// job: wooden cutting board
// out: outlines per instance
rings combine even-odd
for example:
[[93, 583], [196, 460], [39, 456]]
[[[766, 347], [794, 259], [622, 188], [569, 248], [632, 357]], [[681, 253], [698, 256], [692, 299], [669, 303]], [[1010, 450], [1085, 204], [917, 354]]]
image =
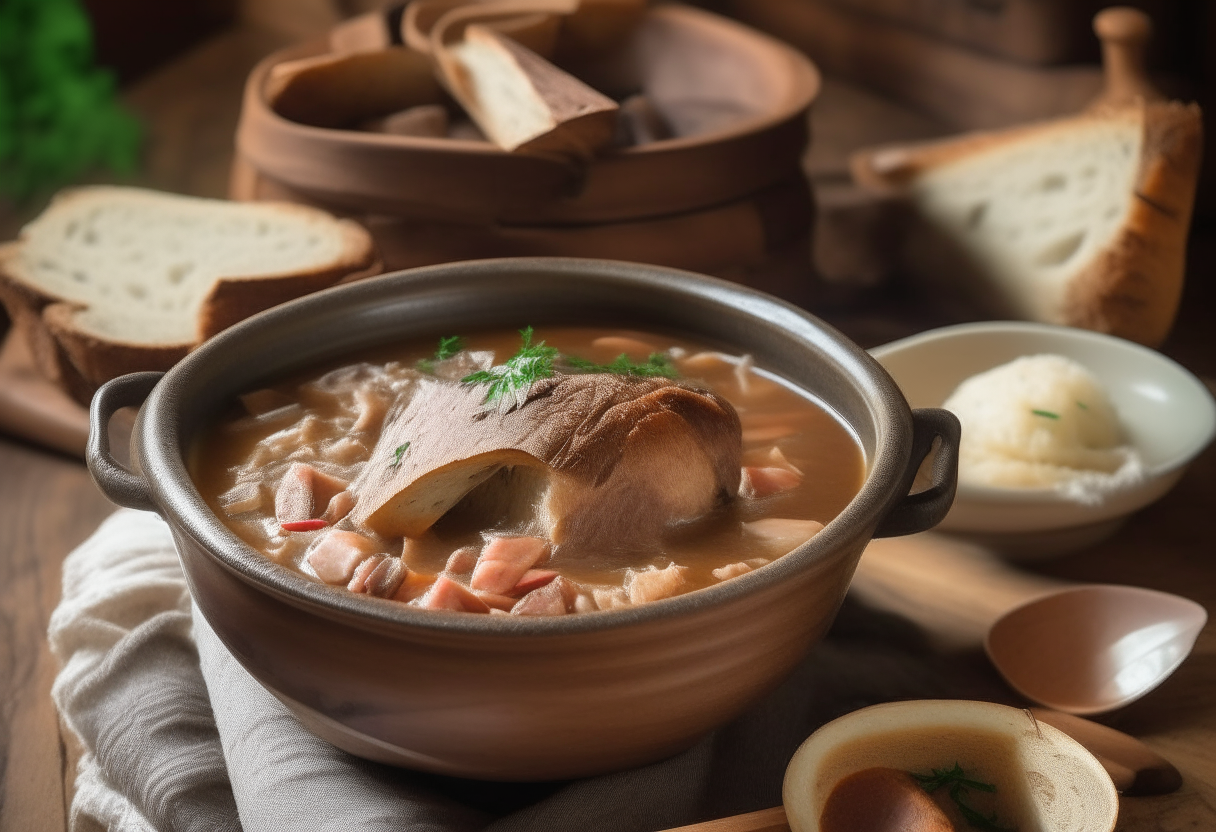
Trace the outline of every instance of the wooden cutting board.
[[89, 429], [89, 418], [87, 410], [37, 372], [25, 341], [9, 332], [0, 348], [0, 430], [77, 457], [83, 457]]

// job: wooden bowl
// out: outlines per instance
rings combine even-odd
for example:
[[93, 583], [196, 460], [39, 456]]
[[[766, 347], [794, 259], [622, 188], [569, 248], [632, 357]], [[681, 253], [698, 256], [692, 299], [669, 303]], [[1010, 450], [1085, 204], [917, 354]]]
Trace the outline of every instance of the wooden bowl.
[[[1062, 731], [1036, 719], [1030, 711], [988, 702], [956, 700], [914, 700], [876, 705], [854, 711], [821, 727], [797, 750], [787, 769], [783, 785], [783, 802], [792, 832], [820, 832], [826, 827], [845, 828], [834, 823], [821, 823], [833, 791], [849, 776], [879, 767], [928, 776], [960, 765], [969, 778], [995, 786], [1007, 810], [991, 828], [1004, 827], [1043, 832], [1110, 832], [1115, 826], [1119, 803], [1111, 778], [1092, 754]], [[958, 798], [970, 802], [980, 790], [970, 788]], [[872, 790], [859, 796], [872, 804], [881, 798]], [[936, 828], [909, 825], [916, 829]]]
[[716, 206], [749, 196], [797, 174], [807, 141], [806, 114], [820, 87], [819, 73], [803, 55], [773, 39], [724, 18], [692, 8], [665, 5], [648, 11], [624, 48], [586, 69], [620, 95], [641, 89], [671, 125], [676, 137], [606, 153], [584, 167], [551, 157], [503, 151], [487, 142], [401, 136], [302, 124], [284, 118], [270, 107], [266, 84], [276, 64], [325, 54], [328, 46], [316, 43], [297, 46], [272, 54], [254, 69], [247, 84], [236, 139], [239, 162], [267, 179], [332, 209], [459, 223], [530, 225], [605, 223], [671, 215]]

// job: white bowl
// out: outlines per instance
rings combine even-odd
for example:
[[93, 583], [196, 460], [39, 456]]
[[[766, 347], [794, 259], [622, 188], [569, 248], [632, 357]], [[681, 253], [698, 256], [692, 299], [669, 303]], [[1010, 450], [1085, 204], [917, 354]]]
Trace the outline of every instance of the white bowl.
[[1135, 484], [1111, 493], [1098, 505], [1082, 504], [1050, 489], [991, 487], [959, 482], [955, 503], [938, 529], [964, 535], [995, 548], [1010, 558], [1025, 560], [1051, 556], [1095, 543], [1115, 530], [1128, 515], [1160, 498], [1179, 480], [1188, 463], [1206, 447], [1216, 432], [1216, 403], [1201, 381], [1175, 362], [1157, 352], [1122, 339], [1084, 330], [1025, 322], [984, 322], [936, 329], [873, 349], [870, 353], [888, 370], [913, 408], [939, 407], [965, 378], [1027, 355], [1055, 353], [1077, 361], [1093, 373], [1106, 389], [1130, 441], [1142, 456], [1146, 476]]
[[837, 785], [846, 777], [876, 767], [923, 773], [960, 764], [971, 777], [997, 785], [1014, 811], [1002, 819], [1007, 823], [1012, 819], [1019, 829], [1036, 829], [1045, 832], [1108, 832], [1116, 825], [1119, 803], [1113, 782], [1098, 760], [1082, 745], [1051, 725], [1037, 721], [1030, 711], [989, 702], [956, 700], [911, 700], [875, 705], [852, 712], [819, 728], [793, 755], [783, 780], [783, 803], [792, 832], [820, 832], [824, 807]]

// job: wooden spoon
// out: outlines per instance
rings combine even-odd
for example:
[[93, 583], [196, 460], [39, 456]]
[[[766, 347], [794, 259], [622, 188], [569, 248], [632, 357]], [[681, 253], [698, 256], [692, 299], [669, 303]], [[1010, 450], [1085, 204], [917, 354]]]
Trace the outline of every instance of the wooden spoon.
[[987, 549], [941, 535], [929, 533], [872, 542], [861, 559], [851, 589], [865, 602], [911, 619], [940, 641], [957, 646], [984, 645], [998, 671], [1014, 689], [1042, 705], [1072, 714], [1097, 714], [1117, 709], [1145, 695], [1168, 677], [1188, 655], [1207, 618], [1205, 608], [1183, 597], [1138, 587], [1072, 584], [1016, 571]]

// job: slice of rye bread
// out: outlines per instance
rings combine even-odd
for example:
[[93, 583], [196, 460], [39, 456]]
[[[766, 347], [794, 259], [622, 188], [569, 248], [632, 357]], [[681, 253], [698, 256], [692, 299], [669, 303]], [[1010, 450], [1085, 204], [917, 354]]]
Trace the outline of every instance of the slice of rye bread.
[[379, 272], [378, 255], [369, 233], [358, 224], [310, 207], [284, 203], [241, 203], [181, 196], [134, 188], [101, 186], [76, 189], [59, 194], [42, 214], [23, 229], [18, 241], [0, 247], [0, 296], [18, 332], [28, 339], [39, 370], [83, 403], [107, 380], [137, 370], [166, 370], [203, 340], [254, 313], [352, 277]]
[[1155, 347], [1166, 338], [1176, 313], [1184, 278], [1186, 245], [1202, 150], [1201, 112], [1195, 104], [1136, 101], [1130, 104], [1097, 106], [1077, 116], [920, 144], [863, 150], [851, 157], [852, 176], [861, 185], [906, 196], [917, 219], [905, 240], [905, 264], [919, 277], [948, 291], [968, 293], [990, 314], [1075, 326], [1113, 334]]

